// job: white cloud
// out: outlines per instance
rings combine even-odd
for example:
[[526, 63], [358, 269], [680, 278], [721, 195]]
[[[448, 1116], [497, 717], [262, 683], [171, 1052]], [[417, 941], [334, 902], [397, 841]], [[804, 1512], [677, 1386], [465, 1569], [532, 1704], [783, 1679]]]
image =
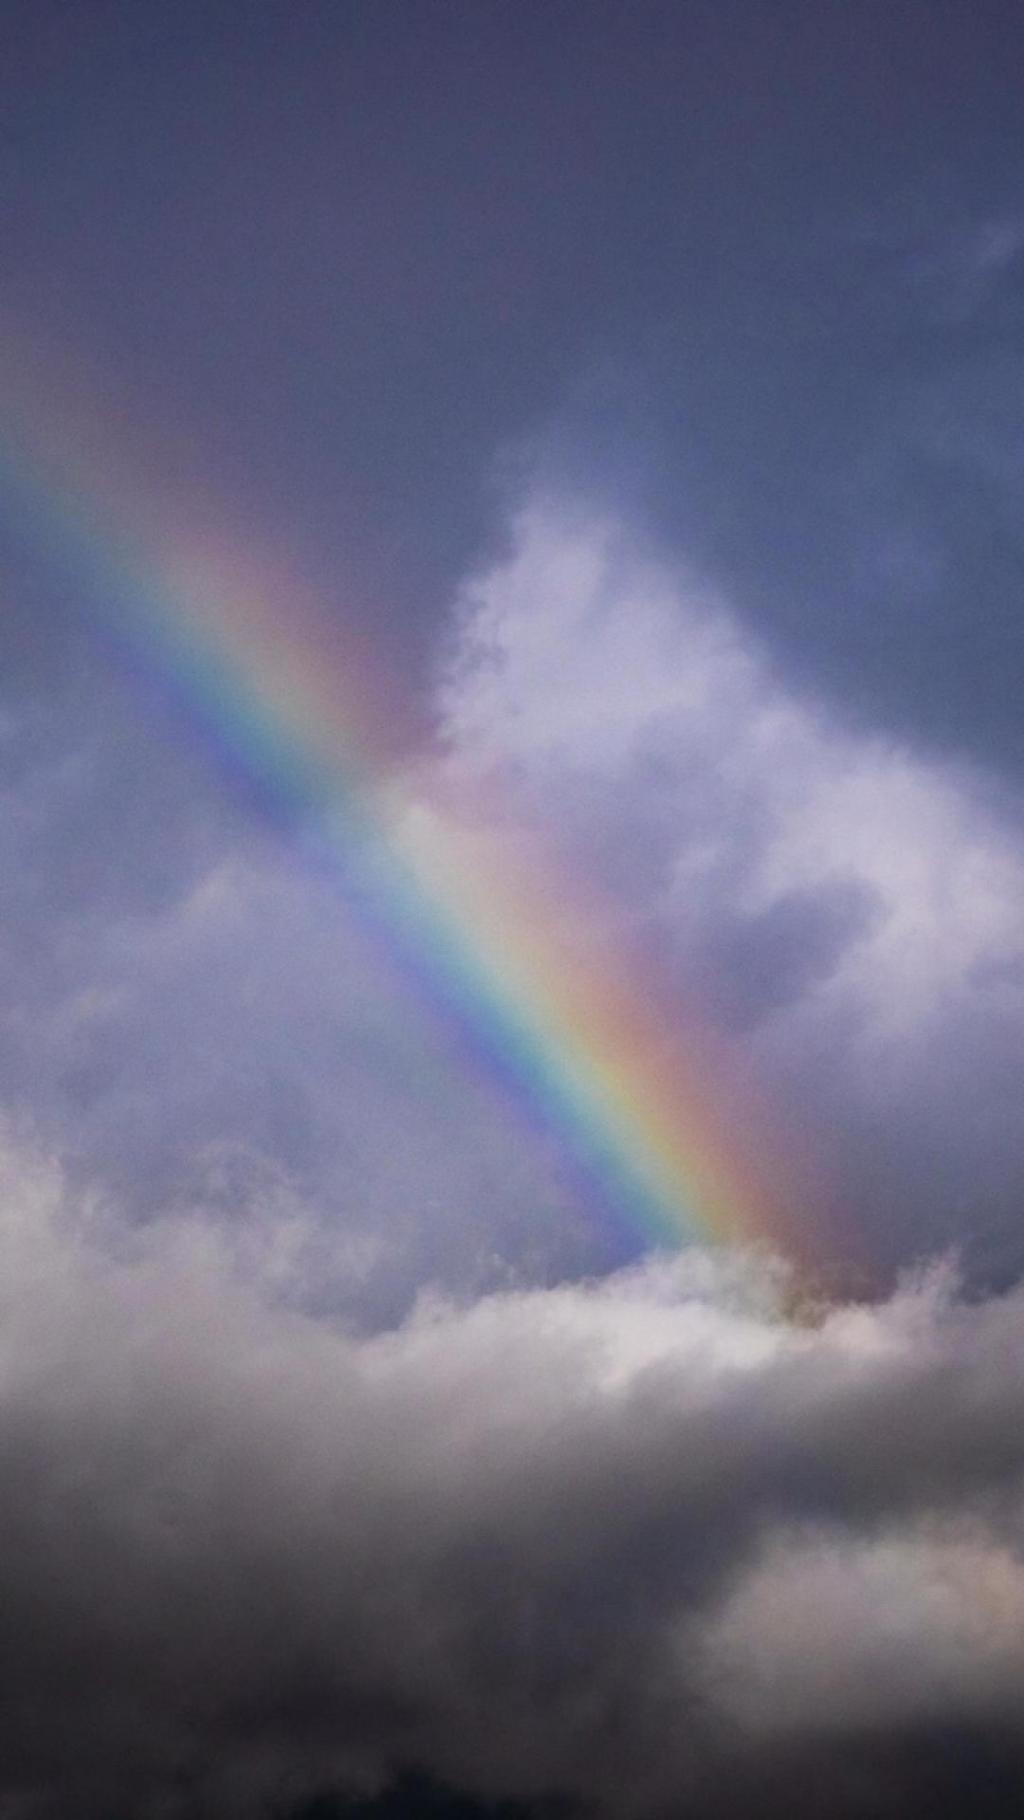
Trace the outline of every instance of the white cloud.
[[[464, 588], [438, 700], [451, 765], [458, 771], [499, 771], [524, 820], [536, 822], [604, 880], [608, 911], [669, 951], [685, 985], [703, 990], [714, 1015], [745, 1032], [748, 1048], [798, 1099], [830, 1097], [822, 1122], [864, 1133], [892, 1121], [901, 1150], [948, 1152], [955, 1123], [963, 1154], [949, 1163], [980, 1180], [977, 1200], [1001, 1194], [1020, 1158], [1019, 1123], [1004, 1106], [1007, 1051], [1024, 1038], [1024, 842], [1018, 825], [991, 807], [983, 780], [844, 721], [829, 705], [790, 685], [748, 625], [703, 586], [645, 549], [613, 518], [539, 499], [519, 512], [508, 555]], [[956, 1059], [963, 1058], [970, 1084], [965, 1096]]]
[[678, 925], [693, 917], [694, 904], [755, 918], [792, 896], [854, 880], [878, 910], [816, 990], [861, 1004], [877, 1033], [905, 1034], [943, 999], [967, 984], [976, 965], [1024, 953], [1024, 852], [1017, 838], [995, 821], [965, 777], [880, 738], [850, 730], [781, 681], [757, 641], [722, 604], [635, 549], [623, 527], [533, 506], [520, 515], [513, 557], [464, 591], [459, 638], [441, 694], [444, 729], [461, 763], [504, 765], [558, 813], [560, 791], [571, 810], [574, 781], [601, 779], [608, 816], [619, 816], [627, 840], [629, 816], [646, 789], [666, 798], [666, 878], [659, 912]]

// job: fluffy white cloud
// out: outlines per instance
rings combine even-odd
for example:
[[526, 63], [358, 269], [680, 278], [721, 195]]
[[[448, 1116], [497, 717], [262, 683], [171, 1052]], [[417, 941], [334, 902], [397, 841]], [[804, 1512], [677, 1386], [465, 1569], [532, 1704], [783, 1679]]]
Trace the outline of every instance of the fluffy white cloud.
[[609, 814], [643, 813], [644, 789], [667, 801], [664, 895], [656, 908], [677, 924], [707, 904], [753, 919], [793, 897], [854, 883], [875, 912], [841, 953], [817, 992], [863, 1004], [875, 1032], [907, 1033], [943, 998], [968, 984], [976, 967], [1024, 959], [1024, 850], [963, 776], [835, 721], [826, 708], [788, 689], [750, 633], [720, 604], [636, 550], [622, 527], [532, 506], [518, 520], [515, 554], [466, 590], [461, 606], [461, 636], [441, 695], [445, 732], [463, 761], [512, 766], [525, 784], [571, 801], [574, 781], [601, 779]]
[[920, 1211], [937, 1190], [934, 1166], [940, 1158], [950, 1193], [937, 1230], [952, 1239], [969, 1183], [975, 1219], [1002, 1208], [1024, 1157], [1007, 1087], [1009, 1056], [1024, 1038], [1024, 840], [1006, 805], [994, 807], [986, 781], [844, 722], [834, 710], [788, 684], [748, 626], [709, 593], [640, 547], [627, 528], [600, 514], [540, 499], [520, 512], [507, 556], [465, 587], [439, 696], [443, 732], [456, 770], [500, 771], [525, 817], [536, 820], [604, 880], [610, 913], [639, 926], [726, 1026], [743, 1031], [749, 1048], [819, 1124], [832, 1127], [854, 1175], [871, 1175], [865, 1157], [890, 1154], [875, 1184]]

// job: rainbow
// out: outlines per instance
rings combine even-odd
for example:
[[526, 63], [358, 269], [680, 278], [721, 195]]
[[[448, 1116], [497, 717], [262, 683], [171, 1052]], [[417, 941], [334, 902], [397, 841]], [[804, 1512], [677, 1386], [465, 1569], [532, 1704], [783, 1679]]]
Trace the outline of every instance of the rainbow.
[[429, 766], [410, 783], [390, 760], [389, 691], [369, 652], [357, 648], [342, 619], [296, 579], [216, 535], [174, 532], [167, 509], [112, 453], [96, 408], [47, 403], [45, 385], [26, 381], [23, 361], [0, 367], [0, 398], [6, 410], [0, 483], [36, 542], [81, 579], [120, 639], [175, 690], [227, 760], [241, 768], [273, 811], [334, 874], [346, 894], [475, 1058], [499, 1076], [533, 1125], [554, 1139], [565, 1170], [584, 1186], [589, 1202], [647, 1246], [675, 1247], [691, 1241], [743, 1243], [799, 1253], [804, 1237], [791, 1220], [794, 1175], [749, 1084], [692, 1010], [685, 1012], [610, 930], [601, 906], [532, 834], [514, 826], [503, 804], [435, 785]]

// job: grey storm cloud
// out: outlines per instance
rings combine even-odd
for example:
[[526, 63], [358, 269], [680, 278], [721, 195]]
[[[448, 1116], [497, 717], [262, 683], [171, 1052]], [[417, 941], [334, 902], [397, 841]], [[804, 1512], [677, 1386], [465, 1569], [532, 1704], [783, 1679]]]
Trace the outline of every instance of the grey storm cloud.
[[[484, 1799], [562, 1797], [605, 1812], [721, 1812], [759, 1781], [792, 1814], [851, 1813], [878, 1754], [922, 1735], [965, 1732], [1011, 1754], [1024, 1714], [1024, 1389], [1020, 1295], [965, 1304], [940, 1272], [878, 1305], [838, 1308], [798, 1324], [781, 1312], [778, 1282], [736, 1259], [654, 1264], [596, 1283], [511, 1293], [460, 1304], [425, 1296], [402, 1326], [361, 1339], [280, 1290], [304, 1272], [302, 1220], [256, 1209], [243, 1234], [199, 1216], [130, 1231], [112, 1211], [69, 1194], [56, 1169], [8, 1133], [2, 1161], [3, 1402], [0, 1417], [0, 1600], [4, 1613], [1, 1812], [64, 1815], [268, 1812], [320, 1789], [373, 1790], [411, 1766]], [[911, 1747], [893, 1787], [916, 1788], [927, 1772]]]

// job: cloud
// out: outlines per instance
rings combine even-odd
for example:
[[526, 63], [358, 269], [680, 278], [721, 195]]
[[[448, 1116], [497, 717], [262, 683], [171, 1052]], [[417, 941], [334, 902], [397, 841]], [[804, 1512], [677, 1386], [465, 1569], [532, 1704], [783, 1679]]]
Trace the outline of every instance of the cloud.
[[[259, 1246], [200, 1216], [139, 1230], [67, 1193], [56, 1169], [7, 1137], [1, 1160], [0, 1602], [4, 1611], [4, 1813], [254, 1813], [322, 1786], [375, 1787], [411, 1765], [482, 1797], [558, 1794], [614, 1812], [729, 1812], [728, 1796], [769, 1771], [796, 1815], [818, 1813], [802, 1778], [815, 1761], [815, 1799], [842, 1802], [878, 1749], [928, 1726], [975, 1729], [1011, 1753], [1024, 1713], [1019, 1634], [1024, 1458], [1019, 1295], [964, 1305], [941, 1275], [908, 1287], [884, 1305], [834, 1310], [817, 1325], [793, 1326], [780, 1314], [775, 1286], [744, 1264], [697, 1257], [584, 1284], [455, 1303], [427, 1296], [399, 1328], [363, 1339], [281, 1295], [282, 1255], [296, 1256], [294, 1228], [263, 1211]], [[822, 1739], [836, 1741], [836, 1773], [820, 1767]]]
[[321, 1276], [321, 1296], [369, 1323], [392, 1320], [426, 1277], [463, 1291], [522, 1277], [535, 1280], [600, 1265], [602, 1252], [543, 1143], [527, 1143], [513, 1111], [481, 1069], [467, 1070], [447, 1034], [404, 987], [386, 945], [356, 924], [336, 883], [319, 875], [288, 847], [256, 839], [226, 850], [166, 902], [67, 914], [65, 938], [39, 942], [38, 931], [54, 929], [38, 900], [36, 936], [27, 957], [12, 943], [0, 1044], [0, 1097], [53, 1146], [76, 1179], [105, 1189], [146, 1220], [169, 1207], [214, 1206], [221, 1220], [242, 1220], [255, 1198], [310, 1209], [331, 1234], [332, 1268]]
[[793, 1104], [795, 1117], [835, 1133], [839, 1171], [881, 1254], [899, 1261], [947, 1240], [967, 1242], [1008, 1222], [1024, 1153], [1007, 1083], [1010, 1053], [1024, 1036], [1021, 966], [1024, 845], [1017, 808], [981, 776], [846, 721], [834, 707], [793, 687], [742, 618], [674, 562], [660, 558], [611, 513], [551, 494], [531, 499], [516, 517], [507, 554], [464, 588], [438, 697], [442, 728], [455, 769], [500, 773], [525, 817], [540, 820], [581, 866], [600, 877], [614, 910], [744, 1043]]
[[948, 1525], [920, 1524], [855, 1539], [811, 1530], [774, 1542], [715, 1614], [706, 1636], [707, 1671], [739, 1723], [756, 1736], [827, 1731], [852, 1733], [944, 1721], [953, 1703], [962, 1717], [1014, 1723], [1024, 1686], [1024, 1565], [1019, 1554], [987, 1533], [983, 1523], [964, 1519]]
[[[1024, 1144], [1013, 1085], [1024, 1023], [1023, 850], [1016, 804], [995, 805], [983, 779], [844, 722], [824, 701], [800, 692], [742, 617], [681, 565], [653, 553], [622, 519], [555, 492], [551, 482], [509, 525], [505, 553], [468, 580], [457, 600], [436, 707], [451, 769], [501, 769], [510, 812], [569, 851], [568, 872], [595, 873], [610, 914], [662, 968], [667, 987], [702, 1001], [772, 1088], [782, 1131], [818, 1134], [855, 1247], [881, 1272], [956, 1244], [977, 1281], [1009, 1281], [1022, 1263], [1017, 1212]], [[223, 1157], [287, 1178], [291, 1193], [353, 1229], [356, 1295], [389, 1320], [426, 1275], [463, 1287], [603, 1268], [612, 1251], [558, 1179], [557, 1161], [450, 1048], [352, 926], [344, 904], [207, 769], [199, 751], [132, 690], [89, 672], [89, 686], [12, 709], [0, 747], [5, 925], [0, 950], [0, 1099], [29, 1112], [71, 1169], [109, 1186], [140, 1212], [221, 1192]]]

